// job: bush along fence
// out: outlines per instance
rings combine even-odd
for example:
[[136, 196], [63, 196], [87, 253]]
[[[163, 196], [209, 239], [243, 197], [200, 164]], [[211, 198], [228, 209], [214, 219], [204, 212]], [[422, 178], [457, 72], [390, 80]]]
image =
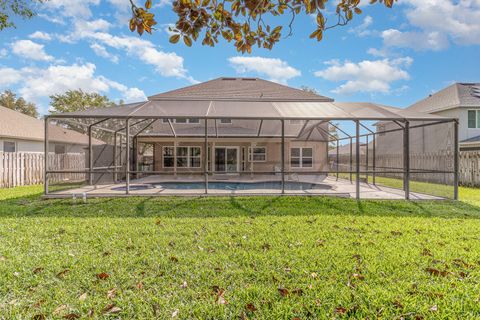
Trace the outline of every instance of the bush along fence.
[[[436, 173], [432, 172], [426, 173], [415, 173], [416, 170], [421, 171], [453, 171], [453, 158], [445, 152], [438, 153], [410, 154], [411, 180], [418, 181], [443, 184], [453, 184], [453, 174], [445, 173]], [[465, 186], [480, 187], [480, 151], [460, 151], [459, 156], [459, 183]], [[381, 177], [385, 177], [403, 179], [403, 174], [401, 171], [403, 167], [403, 158], [402, 154], [390, 154], [386, 155], [377, 155], [375, 161], [375, 170], [380, 172], [375, 175]], [[369, 152], [369, 158], [367, 163], [366, 155], [362, 154], [360, 158], [361, 171], [367, 170], [373, 170], [373, 165], [372, 152]], [[340, 154], [338, 161], [339, 170], [348, 171], [350, 166], [350, 154]], [[329, 159], [331, 174], [335, 172], [336, 158], [336, 154], [329, 153]], [[389, 173], [379, 173], [382, 171], [392, 171]], [[353, 168], [354, 166], [355, 157], [353, 155]], [[398, 169], [399, 173], [393, 173]]]
[[[0, 188], [6, 188], [27, 185], [43, 184], [44, 175], [44, 157], [43, 153], [26, 153], [18, 152], [14, 153], [4, 152], [0, 152]], [[85, 155], [78, 153], [58, 154], [50, 153], [48, 157], [49, 166], [61, 170], [85, 170]], [[49, 181], [54, 182], [72, 182], [85, 180], [85, 173], [67, 173], [65, 174], [53, 174], [49, 177]]]

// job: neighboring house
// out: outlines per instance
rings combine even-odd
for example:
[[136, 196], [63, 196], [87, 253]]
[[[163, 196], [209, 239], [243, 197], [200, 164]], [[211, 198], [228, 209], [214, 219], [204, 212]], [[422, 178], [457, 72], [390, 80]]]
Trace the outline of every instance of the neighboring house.
[[[0, 152], [14, 152], [37, 153], [43, 153], [44, 149], [44, 121], [32, 117], [10, 109], [0, 106]], [[88, 137], [82, 133], [62, 128], [58, 126], [49, 125], [49, 151], [56, 154], [75, 153], [84, 153], [85, 149], [88, 144]]]
[[423, 112], [447, 117], [459, 119], [459, 140], [460, 150], [480, 150], [480, 83], [456, 83], [447, 87], [408, 107], [407, 110], [419, 112]]

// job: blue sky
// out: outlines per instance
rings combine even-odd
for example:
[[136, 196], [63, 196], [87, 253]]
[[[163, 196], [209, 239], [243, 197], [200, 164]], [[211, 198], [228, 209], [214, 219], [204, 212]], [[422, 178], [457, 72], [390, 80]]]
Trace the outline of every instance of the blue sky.
[[158, 30], [152, 35], [139, 36], [128, 31], [129, 8], [128, 0], [50, 0], [47, 4], [38, 6], [39, 16], [27, 21], [17, 20], [17, 29], [8, 29], [0, 32], [0, 90], [10, 89], [39, 105], [41, 114], [48, 109], [49, 95], [79, 88], [89, 91], [97, 91], [115, 100], [138, 101], [150, 95], [222, 76], [253, 76], [284, 83], [294, 87], [307, 86], [314, 88], [320, 93], [340, 101], [371, 101], [399, 107], [405, 107], [429, 94], [454, 82], [480, 82], [480, 0], [400, 0], [392, 10], [379, 5], [364, 5], [362, 14], [356, 17], [348, 26], [329, 30], [320, 44], [307, 36], [315, 29], [314, 18], [304, 15], [296, 17], [293, 36], [284, 39], [271, 50], [255, 48], [251, 54], [238, 54], [232, 44], [223, 42], [212, 48], [203, 46], [199, 43], [189, 48], [182, 44], [173, 45], [168, 42], [167, 25], [176, 21], [168, 0], [154, 0]]

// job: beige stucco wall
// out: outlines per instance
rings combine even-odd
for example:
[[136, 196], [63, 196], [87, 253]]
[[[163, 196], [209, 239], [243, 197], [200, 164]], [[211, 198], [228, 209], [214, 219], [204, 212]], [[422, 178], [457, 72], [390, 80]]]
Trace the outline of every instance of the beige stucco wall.
[[[275, 138], [269, 139], [227, 139], [209, 139], [209, 144], [211, 155], [210, 171], [213, 169], [214, 152], [214, 148], [222, 146], [227, 147], [238, 147], [240, 152], [238, 156], [239, 160], [239, 170], [247, 172], [273, 172], [281, 170], [281, 144], [280, 139]], [[326, 143], [315, 141], [294, 141], [286, 138], [285, 145], [285, 163], [287, 170], [303, 172], [319, 171], [326, 170], [327, 164]], [[290, 147], [311, 147], [313, 152], [313, 168], [290, 168]], [[174, 140], [154, 138], [140, 139], [139, 142], [150, 142], [154, 144], [154, 171], [174, 171], [174, 168], [163, 168], [163, 146], [174, 146]], [[185, 171], [188, 172], [202, 172], [204, 167], [204, 143], [203, 139], [198, 139], [176, 138], [176, 146], [197, 146], [201, 148], [201, 168], [176, 168], [177, 172]], [[251, 162], [248, 158], [248, 148], [251, 146], [266, 146], [266, 161], [262, 162]]]
[[436, 114], [441, 116], [455, 118], [459, 118], [459, 141], [465, 140], [473, 137], [480, 136], [480, 129], [478, 128], [472, 129], [474, 128], [468, 129], [468, 110], [480, 110], [480, 105], [479, 107], [459, 108], [448, 110], [437, 112]]
[[[4, 146], [3, 141], [15, 142], [17, 151], [17, 152], [36, 153], [44, 153], [44, 141], [37, 141], [17, 139], [5, 138], [1, 137], [0, 140], [0, 152], [2, 152]], [[65, 145], [65, 153], [81, 153], [85, 152], [86, 146], [82, 145], [72, 144], [66, 144], [53, 142], [49, 142], [49, 151], [53, 153], [55, 149], [55, 145]]]

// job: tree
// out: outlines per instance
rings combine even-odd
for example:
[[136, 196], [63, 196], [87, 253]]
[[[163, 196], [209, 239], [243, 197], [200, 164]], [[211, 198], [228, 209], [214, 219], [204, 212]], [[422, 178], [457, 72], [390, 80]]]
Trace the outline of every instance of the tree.
[[28, 102], [24, 99], [22, 97], [18, 98], [16, 94], [9, 90], [7, 90], [0, 95], [0, 106], [2, 106], [22, 113], [36, 118], [39, 116], [35, 103]]
[[[169, 29], [173, 34], [169, 39], [171, 43], [178, 43], [181, 38], [187, 46], [191, 46], [193, 41], [202, 40], [202, 44], [213, 47], [222, 38], [229, 42], [233, 41], [237, 51], [250, 54], [254, 45], [268, 49], [272, 48], [280, 39], [282, 35], [282, 29], [286, 26], [288, 30], [287, 36], [292, 35], [294, 21], [298, 15], [316, 16], [316, 27], [310, 35], [310, 39], [322, 40], [324, 31], [339, 26], [343, 26], [353, 19], [354, 14], [361, 14], [360, 3], [364, 4], [368, 0], [337, 0], [336, 10], [332, 17], [327, 16], [326, 6], [330, 0], [180, 0], [174, 0], [172, 4], [173, 10], [178, 17], [174, 27]], [[146, 0], [144, 7], [137, 6], [130, 0], [132, 15], [129, 25], [131, 32], [137, 31], [140, 36], [145, 32], [152, 33], [156, 24], [154, 13], [150, 11], [152, 7], [152, 0]], [[397, 0], [369, 0], [370, 4], [381, 3], [390, 9]], [[286, 16], [288, 22], [274, 26], [270, 25], [270, 22], [282, 20]]]
[[98, 108], [115, 106], [115, 103], [108, 98], [107, 96], [96, 93], [91, 93], [85, 92], [80, 89], [76, 90], [70, 90], [62, 94], [50, 95], [51, 103], [51, 109], [49, 110], [51, 114], [68, 112], [88, 110]]
[[32, 8], [36, 3], [42, 3], [46, 0], [0, 0], [0, 31], [6, 28], [15, 27], [15, 25], [12, 20], [12, 16], [18, 16], [24, 19], [28, 19], [32, 18], [35, 14]]
[[[68, 112], [81, 111], [99, 108], [116, 106], [114, 102], [110, 100], [107, 96], [96, 93], [91, 93], [85, 92], [80, 89], [76, 90], [70, 90], [62, 94], [51, 95], [50, 109], [50, 113], [53, 114]], [[55, 119], [55, 124], [65, 128], [79, 132], [86, 135], [88, 131], [87, 129], [91, 119], [76, 119], [73, 121], [59, 119]], [[112, 138], [106, 132], [98, 130], [98, 131], [93, 132], [92, 136], [98, 139], [106, 141], [107, 139]], [[102, 124], [103, 127], [115, 126], [115, 121], [109, 121]]]

